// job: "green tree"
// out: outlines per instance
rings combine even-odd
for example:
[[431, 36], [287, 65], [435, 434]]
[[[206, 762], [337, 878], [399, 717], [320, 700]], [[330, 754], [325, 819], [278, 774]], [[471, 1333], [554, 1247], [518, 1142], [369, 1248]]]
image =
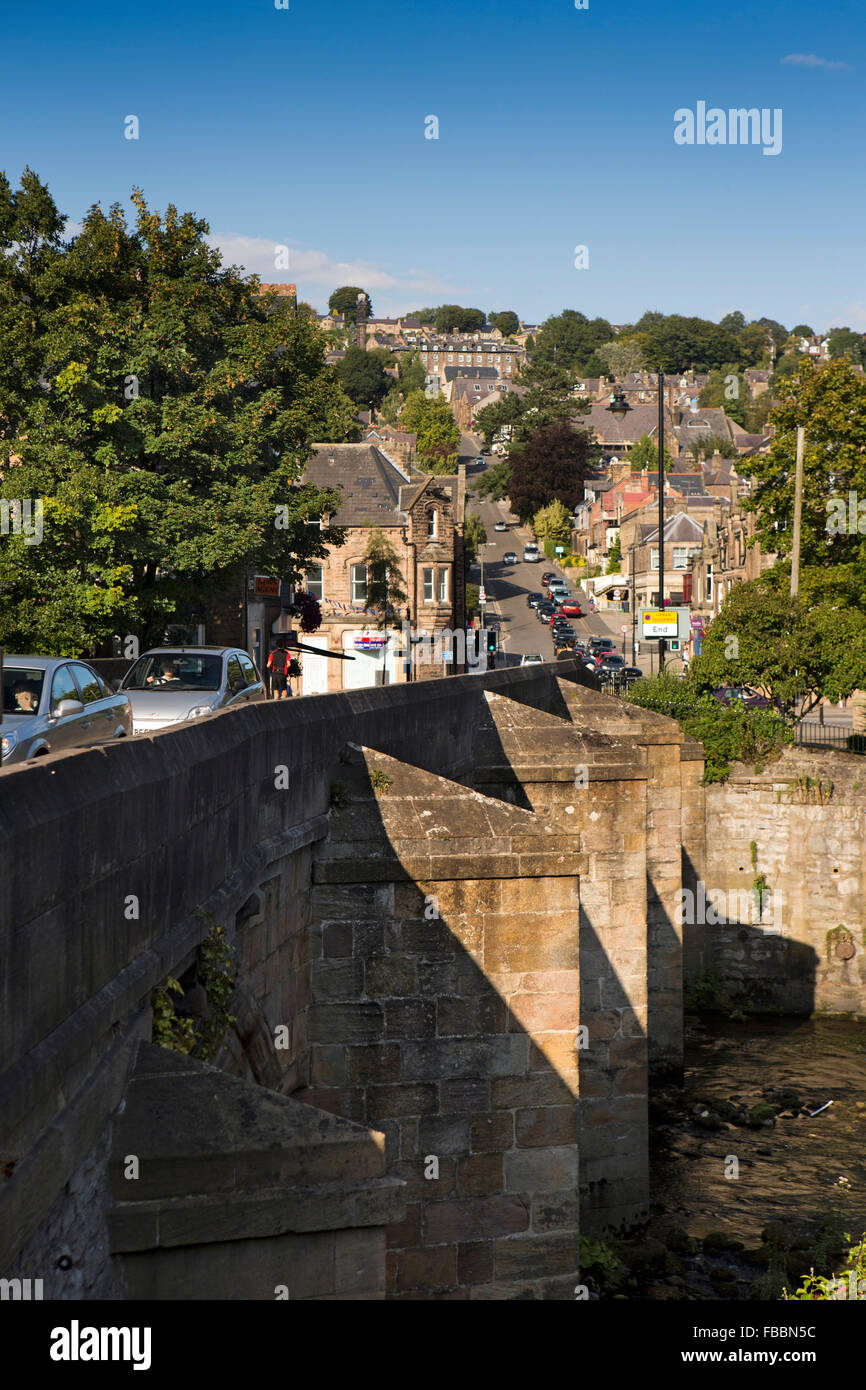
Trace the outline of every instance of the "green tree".
[[348, 322], [356, 323], [358, 314], [358, 295], [363, 295], [366, 302], [366, 312], [368, 318], [372, 316], [372, 303], [369, 296], [360, 286], [343, 286], [333, 291], [329, 298], [328, 304], [330, 313], [344, 317]]
[[364, 554], [367, 570], [367, 588], [366, 607], [379, 610], [378, 626], [385, 627], [394, 614], [407, 600], [406, 581], [399, 567], [399, 557], [393, 545], [384, 535], [379, 527], [372, 527]]
[[537, 336], [533, 353], [533, 366], [544, 363], [566, 370], [576, 369], [598, 348], [611, 340], [613, 333], [610, 323], [606, 319], [598, 318], [590, 321], [582, 312], [566, 309], [560, 315], [547, 318]]
[[35, 545], [11, 534], [0, 547], [0, 642], [13, 649], [67, 654], [90, 653], [117, 633], [158, 641], [169, 621], [184, 623], [190, 612], [224, 591], [240, 592], [243, 570], [248, 565], [301, 582], [306, 565], [342, 538], [342, 531], [307, 528], [305, 518], [333, 510], [337, 496], [300, 483], [311, 442], [335, 426], [348, 403], [324, 365], [324, 342], [315, 324], [271, 295], [258, 296], [258, 282], [222, 265], [219, 253], [207, 244], [208, 224], [171, 206], [160, 216], [135, 192], [136, 223], [130, 229], [120, 207], [90, 209], [76, 238], [62, 242], [63, 219], [44, 184], [28, 168], [16, 193], [0, 174], [0, 467], [1, 496], [43, 500], [43, 539]]
[[563, 545], [570, 550], [573, 525], [572, 515], [560, 500], [555, 498], [548, 505], [540, 509], [532, 519], [532, 528], [535, 535], [543, 542], [549, 542], [552, 546]]
[[618, 532], [615, 538], [609, 549], [608, 556], [607, 575], [621, 572], [621, 544], [620, 535]]
[[742, 426], [745, 421], [745, 403], [749, 400], [750, 396], [747, 380], [738, 371], [736, 364], [726, 364], [709, 373], [708, 381], [699, 394], [698, 403], [703, 408], [722, 408], [729, 417]]
[[467, 570], [477, 557], [480, 546], [487, 543], [487, 534], [485, 526], [479, 514], [472, 512], [467, 515], [464, 527], [464, 559]]
[[729, 438], [711, 433], [700, 436], [689, 444], [689, 450], [697, 467], [703, 459], [711, 458], [716, 452], [723, 458], [738, 458], [736, 447]]
[[831, 359], [845, 358], [855, 364], [863, 364], [866, 338], [847, 327], [838, 327], [829, 330], [828, 338], [829, 342], [829, 353]]
[[614, 339], [597, 348], [597, 355], [604, 363], [608, 373], [616, 378], [621, 379], [629, 373], [641, 371], [644, 366], [644, 355], [640, 344], [633, 339], [622, 340]]
[[565, 420], [536, 429], [510, 450], [511, 478], [509, 496], [513, 509], [523, 524], [556, 498], [571, 511], [584, 498], [584, 480], [596, 462], [599, 452], [588, 431], [573, 429]]
[[768, 335], [773, 340], [777, 353], [781, 352], [789, 336], [788, 330], [779, 322], [770, 318], [763, 317], [755, 321], [758, 325], [766, 330]]
[[[633, 472], [641, 472], [645, 469], [651, 472], [658, 472], [658, 440], [652, 437], [645, 431], [629, 451], [628, 458]], [[672, 471], [675, 462], [666, 445], [664, 445], [664, 465], [665, 471]]]
[[738, 341], [733, 333], [707, 320], [679, 315], [665, 316], [652, 312], [644, 315], [637, 323], [635, 336], [644, 348], [647, 364], [652, 371], [661, 368], [664, 372], [675, 373], [692, 368], [703, 372], [730, 362], [739, 363], [740, 351]]
[[399, 356], [398, 367], [398, 384], [404, 400], [414, 391], [424, 388], [426, 380], [426, 367], [417, 350], [410, 353], [404, 353]]
[[523, 409], [519, 396], [512, 390], [505, 397], [477, 411], [476, 417], [477, 427], [482, 433], [485, 448], [489, 449], [498, 430], [504, 426], [512, 426], [522, 417]]
[[520, 325], [519, 316], [513, 311], [498, 311], [488, 315], [488, 320], [491, 325], [496, 328], [506, 337], [510, 336], [518, 332]]
[[477, 493], [480, 498], [495, 501], [503, 500], [508, 496], [511, 483], [511, 467], [507, 458], [499, 458], [487, 467], [484, 471], [471, 485], [471, 489]]
[[392, 377], [386, 373], [384, 357], [392, 361], [392, 355], [385, 350], [367, 352], [356, 346], [350, 346], [341, 361], [335, 365], [336, 376], [346, 393], [356, 406], [376, 409], [392, 385]]
[[693, 661], [690, 675], [697, 691], [711, 691], [721, 685], [753, 685], [765, 691], [779, 705], [788, 721], [793, 720], [795, 702], [803, 701], [802, 714], [808, 713], [823, 697], [838, 702], [866, 684], [866, 614], [831, 602], [814, 603], [802, 598], [792, 599], [777, 575], [768, 573], [753, 581], [735, 585], [704, 637], [701, 656]]
[[746, 320], [741, 311], [733, 311], [720, 319], [719, 326], [723, 329], [738, 336], [746, 326]]
[[484, 312], [479, 309], [462, 307], [458, 305], [450, 304], [440, 306], [436, 311], [434, 323], [437, 332], [442, 333], [460, 332], [471, 333], [479, 331], [485, 326], [486, 318]]
[[777, 552], [779, 568], [789, 572], [794, 506], [796, 430], [801, 424], [806, 431], [801, 529], [801, 590], [806, 597], [832, 589], [838, 601], [866, 610], [866, 534], [866, 518], [862, 523], [856, 503], [852, 525], [850, 494], [866, 501], [866, 383], [845, 359], [818, 365], [801, 356], [799, 372], [785, 383], [783, 396], [771, 417], [777, 429], [768, 453], [741, 460], [739, 467], [756, 481], [753, 492], [743, 505], [756, 513], [756, 536], [764, 552]]
[[399, 421], [402, 428], [415, 433], [417, 437], [416, 451], [420, 466], [426, 471], [438, 474], [451, 474], [457, 467], [460, 432], [449, 406], [441, 397], [428, 398], [422, 390], [409, 393]]
[[742, 363], [746, 367], [757, 367], [769, 364], [770, 354], [770, 336], [767, 329], [763, 324], [756, 322], [748, 323], [737, 336]]
[[809, 337], [814, 336], [814, 330], [807, 324], [802, 323], [792, 327], [790, 336], [794, 338]]

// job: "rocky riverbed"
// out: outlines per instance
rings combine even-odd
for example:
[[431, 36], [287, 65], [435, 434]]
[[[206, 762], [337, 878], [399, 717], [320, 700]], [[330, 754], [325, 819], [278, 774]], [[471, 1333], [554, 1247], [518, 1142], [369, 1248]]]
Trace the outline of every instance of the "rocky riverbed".
[[587, 1242], [583, 1262], [588, 1284], [603, 1297], [668, 1299], [779, 1298], [784, 1285], [791, 1291], [812, 1266], [826, 1275], [842, 1268], [847, 1233], [856, 1240], [866, 1231], [866, 1023], [841, 1019], [751, 1018], [738, 1022], [707, 1015], [687, 1017], [685, 1088], [653, 1094], [650, 1102], [652, 1219], [632, 1240], [606, 1243], [602, 1251]]

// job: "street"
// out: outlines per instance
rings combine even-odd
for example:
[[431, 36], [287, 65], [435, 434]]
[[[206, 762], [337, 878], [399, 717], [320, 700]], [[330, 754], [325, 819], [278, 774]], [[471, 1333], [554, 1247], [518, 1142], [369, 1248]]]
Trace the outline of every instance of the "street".
[[[526, 602], [527, 593], [541, 590], [541, 574], [549, 570], [563, 578], [580, 602], [586, 616], [570, 620], [580, 640], [587, 641], [592, 635], [609, 636], [616, 640], [618, 652], [622, 652], [621, 623], [631, 623], [630, 615], [613, 612], [589, 614], [587, 594], [577, 582], [575, 569], [562, 567], [543, 556], [538, 563], [523, 562], [523, 545], [531, 539], [529, 528], [522, 527], [504, 503], [479, 500], [476, 494], [469, 492], [470, 506], [482, 519], [488, 538], [482, 553], [484, 585], [488, 597], [487, 618], [501, 623], [500, 648], [505, 655], [500, 664], [518, 665], [523, 654], [539, 653], [546, 662], [555, 660], [551, 630], [539, 621]], [[471, 435], [463, 435], [460, 446], [461, 462], [467, 462], [467, 478], [470, 483], [480, 475], [476, 442]], [[475, 563], [468, 578], [473, 585], [481, 583], [481, 565]], [[503, 565], [502, 557], [511, 550], [518, 556], [517, 565]], [[493, 525], [503, 520], [509, 528], [506, 532], [496, 532]]]

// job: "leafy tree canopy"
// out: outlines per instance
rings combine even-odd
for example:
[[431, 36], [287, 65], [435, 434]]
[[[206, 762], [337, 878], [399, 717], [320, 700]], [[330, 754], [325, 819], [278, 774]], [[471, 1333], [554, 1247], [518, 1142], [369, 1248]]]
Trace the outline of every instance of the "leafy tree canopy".
[[600, 454], [588, 431], [575, 429], [563, 420], [534, 430], [510, 450], [511, 480], [509, 494], [512, 507], [522, 522], [527, 522], [543, 507], [557, 498], [570, 512], [584, 498], [584, 480], [596, 464]]
[[358, 308], [358, 296], [365, 296], [367, 317], [372, 316], [372, 302], [370, 298], [362, 288], [357, 286], [343, 286], [333, 291], [328, 300], [329, 312], [343, 317], [353, 323], [357, 322]]
[[460, 432], [447, 402], [441, 397], [428, 398], [423, 391], [410, 392], [399, 420], [401, 427], [417, 434], [416, 451], [419, 467], [425, 471], [445, 475], [454, 473], [457, 467]]
[[520, 325], [519, 316], [513, 311], [499, 311], [488, 314], [488, 322], [500, 331], [506, 337], [518, 332]]
[[[859, 499], [866, 500], [866, 383], [844, 359], [819, 365], [801, 356], [799, 372], [785, 383], [784, 395], [772, 416], [777, 429], [768, 454], [742, 460], [740, 467], [755, 479], [756, 487], [744, 506], [756, 513], [756, 534], [763, 550], [779, 554], [779, 566], [789, 574], [794, 504], [796, 433], [798, 424], [806, 428], [801, 529], [801, 586], [805, 596], [814, 584], [832, 589], [839, 599], [866, 610], [866, 517], [860, 518]], [[856, 494], [852, 517], [850, 493]]]
[[480, 476], [472, 483], [471, 488], [482, 499], [488, 498], [492, 501], [504, 500], [508, 496], [511, 482], [511, 467], [507, 458], [498, 458], [486, 468]]
[[537, 336], [533, 353], [533, 365], [543, 364], [554, 365], [560, 369], [577, 369], [599, 347], [612, 339], [613, 333], [611, 326], [607, 320], [600, 318], [589, 320], [582, 312], [566, 309], [560, 315], [547, 318]]
[[745, 404], [751, 398], [746, 378], [739, 373], [736, 364], [729, 363], [710, 372], [707, 383], [701, 391], [697, 401], [701, 407], [720, 408], [732, 419], [741, 425], [745, 425]]
[[572, 514], [557, 497], [537, 512], [532, 519], [532, 530], [542, 542], [549, 542], [553, 545], [564, 545], [570, 549], [573, 524]]
[[[633, 472], [641, 472], [645, 469], [651, 473], [658, 470], [658, 440], [653, 438], [648, 432], [644, 432], [629, 451], [628, 458]], [[663, 454], [665, 472], [673, 469], [675, 461], [665, 444]]]
[[79, 235], [66, 244], [61, 238], [64, 221], [45, 185], [28, 168], [16, 192], [0, 174], [0, 480], [0, 496], [43, 500], [43, 539], [36, 545], [10, 534], [0, 547], [0, 640], [8, 649], [63, 654], [89, 653], [117, 633], [158, 641], [168, 621], [184, 622], [223, 585], [238, 593], [245, 565], [301, 581], [308, 562], [323, 555], [343, 533], [304, 526], [305, 519], [334, 509], [335, 496], [300, 483], [312, 440], [345, 437], [353, 419], [351, 405], [324, 364], [324, 343], [315, 323], [272, 296], [257, 296], [258, 281], [222, 264], [204, 221], [170, 206], [159, 215], [134, 191], [135, 224], [128, 227], [122, 208], [90, 207]]
[[778, 701], [787, 720], [793, 719], [795, 702], [804, 701], [802, 713], [808, 713], [823, 697], [838, 702], [866, 684], [866, 614], [830, 601], [814, 603], [801, 597], [793, 601], [778, 577], [767, 573], [756, 580], [735, 585], [703, 639], [702, 654], [693, 661], [690, 676], [698, 691], [710, 691], [723, 685], [754, 685]]
[[392, 377], [385, 372], [386, 362], [393, 362], [393, 356], [384, 349], [367, 352], [356, 346], [350, 346], [342, 359], [335, 366], [336, 376], [347, 395], [357, 407], [377, 408], [392, 384]]
[[440, 333], [450, 333], [454, 331], [465, 333], [479, 332], [486, 324], [486, 314], [479, 309], [467, 308], [457, 305], [450, 304], [440, 306], [436, 309], [434, 322], [436, 331]]
[[595, 355], [602, 360], [608, 373], [619, 379], [630, 373], [642, 370], [645, 364], [643, 351], [639, 342], [632, 339], [614, 339], [598, 347]]

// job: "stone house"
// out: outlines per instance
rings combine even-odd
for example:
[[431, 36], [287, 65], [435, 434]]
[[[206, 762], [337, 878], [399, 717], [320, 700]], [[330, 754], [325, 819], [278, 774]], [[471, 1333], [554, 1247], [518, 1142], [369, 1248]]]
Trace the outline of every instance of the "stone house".
[[[459, 646], [453, 661], [443, 661], [441, 653], [451, 648], [440, 636], [446, 631], [465, 632], [465, 593], [463, 543], [466, 492], [464, 467], [456, 476], [435, 476], [411, 473], [373, 444], [317, 444], [303, 478], [321, 488], [338, 488], [343, 495], [337, 510], [324, 521], [347, 529], [345, 545], [332, 548], [326, 559], [307, 568], [305, 589], [320, 601], [323, 620], [318, 632], [301, 638], [305, 645], [318, 647], [332, 656], [301, 655], [303, 695], [435, 677], [464, 669]], [[365, 556], [373, 528], [378, 528], [396, 552], [406, 598], [391, 628], [384, 630], [379, 615], [367, 605], [369, 572]], [[403, 635], [406, 623], [411, 631], [431, 634], [436, 660], [430, 660], [430, 647], [415, 647], [411, 663]]]

